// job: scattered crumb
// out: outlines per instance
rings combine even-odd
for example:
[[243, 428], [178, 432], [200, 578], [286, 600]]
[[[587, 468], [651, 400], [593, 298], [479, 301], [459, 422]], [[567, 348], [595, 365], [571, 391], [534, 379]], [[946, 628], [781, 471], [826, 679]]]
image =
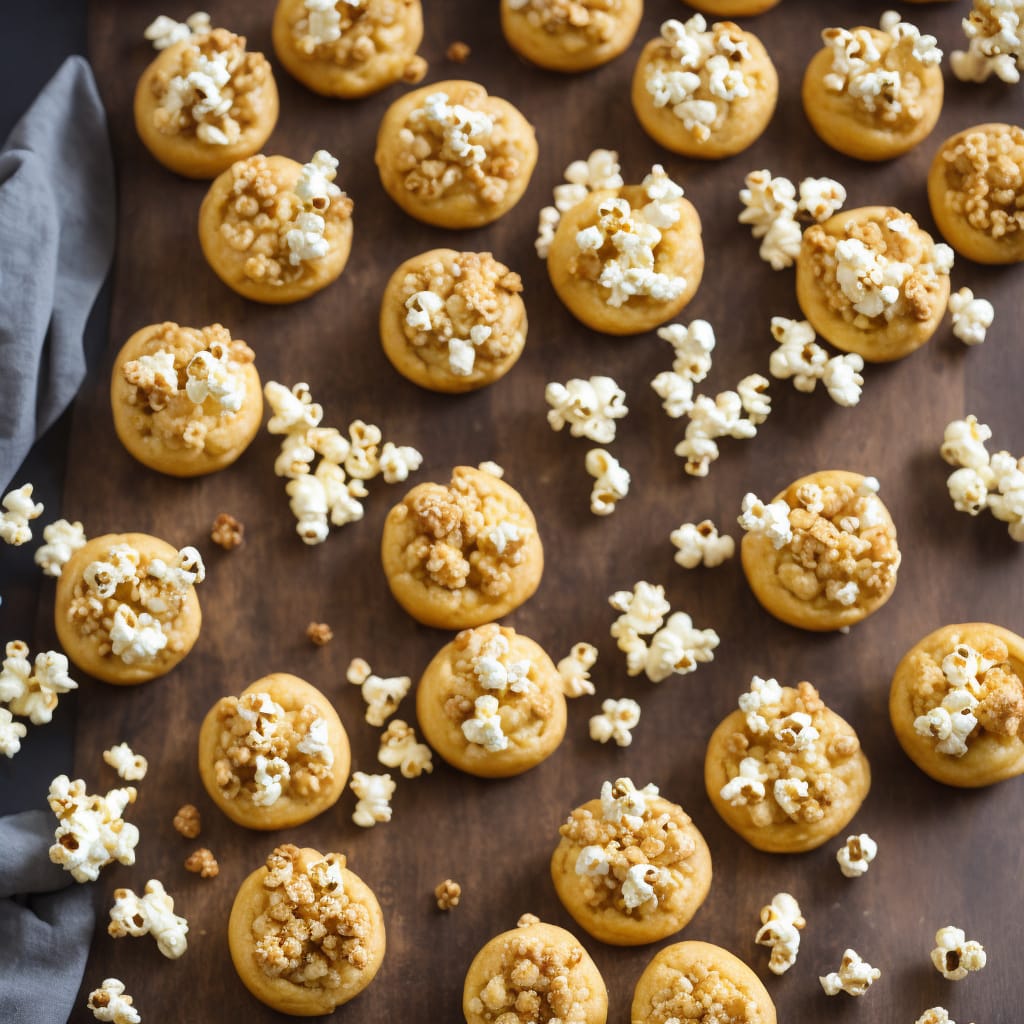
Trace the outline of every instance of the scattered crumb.
[[173, 824], [176, 831], [183, 836], [190, 839], [198, 837], [201, 830], [201, 822], [200, 813], [194, 805], [186, 804], [179, 808], [173, 819]]
[[453, 63], [460, 64], [464, 64], [470, 56], [471, 52], [469, 45], [462, 41], [458, 40], [451, 43], [446, 50], [445, 54], [446, 60]]
[[531, 913], [525, 913], [517, 920], [517, 927], [526, 927], [540, 923], [540, 918]]
[[210, 536], [211, 541], [225, 550], [231, 550], [241, 545], [244, 540], [244, 524], [228, 513], [220, 513], [212, 524]]
[[306, 633], [307, 638], [316, 646], [324, 646], [332, 640], [334, 635], [333, 631], [329, 625], [325, 623], [312, 622], [307, 626]]
[[185, 860], [184, 865], [187, 871], [200, 874], [201, 878], [209, 878], [216, 877], [219, 872], [219, 865], [211, 851], [206, 848], [200, 848], [195, 851]]
[[438, 910], [447, 911], [453, 909], [459, 905], [462, 890], [460, 884], [450, 879], [447, 879], [434, 888], [434, 894], [437, 904]]

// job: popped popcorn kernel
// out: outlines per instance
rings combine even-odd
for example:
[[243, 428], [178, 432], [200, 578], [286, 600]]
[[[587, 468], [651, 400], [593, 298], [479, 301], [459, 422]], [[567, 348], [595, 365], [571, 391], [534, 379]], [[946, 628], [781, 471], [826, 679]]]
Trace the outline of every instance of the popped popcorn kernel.
[[191, 854], [184, 862], [184, 866], [187, 871], [199, 874], [201, 878], [209, 878], [216, 877], [219, 873], [219, 866], [217, 860], [208, 848], [199, 848]]
[[692, 569], [703, 564], [710, 568], [719, 566], [734, 556], [735, 544], [733, 538], [727, 535], [719, 535], [718, 529], [711, 520], [706, 519], [698, 524], [684, 523], [670, 534], [671, 543], [678, 549], [673, 560], [683, 568]]
[[150, 934], [156, 939], [159, 951], [169, 959], [178, 959], [186, 952], [188, 927], [186, 919], [174, 913], [174, 899], [166, 892], [160, 880], [152, 879], [147, 882], [143, 896], [139, 897], [130, 889], [121, 888], [114, 891], [114, 904], [110, 911], [110, 923], [107, 930], [112, 937], [117, 938], [128, 936], [139, 937]]
[[789, 518], [790, 508], [787, 502], [782, 499], [766, 504], [752, 493], [747, 493], [742, 500], [741, 513], [737, 521], [743, 530], [749, 533], [762, 534], [771, 542], [773, 547], [778, 550], [789, 544], [793, 536]]
[[575, 645], [567, 656], [559, 661], [556, 667], [561, 680], [564, 695], [569, 698], [595, 694], [595, 688], [590, 679], [590, 670], [597, 661], [598, 653], [596, 647], [588, 643], [582, 642]]
[[34, 554], [34, 562], [41, 567], [45, 575], [59, 577], [64, 566], [73, 553], [85, 545], [87, 538], [81, 522], [70, 523], [63, 518], [46, 526], [43, 532], [44, 544], [38, 548]]
[[220, 513], [214, 521], [211, 528], [210, 537], [212, 542], [226, 551], [232, 550], [240, 546], [244, 541], [244, 524], [233, 516], [227, 513]]
[[587, 452], [585, 459], [585, 469], [595, 480], [591, 490], [590, 507], [592, 514], [599, 516], [607, 516], [614, 512], [619, 501], [628, 495], [631, 479], [630, 475], [617, 459], [604, 449], [596, 448]]
[[616, 421], [628, 415], [628, 408], [625, 403], [626, 395], [611, 377], [595, 376], [586, 380], [575, 378], [569, 380], [564, 385], [556, 382], [549, 383], [545, 390], [545, 400], [552, 407], [546, 417], [553, 430], [560, 431], [568, 424], [572, 437], [585, 437], [599, 444], [608, 444], [615, 440], [616, 433]]
[[973, 346], [981, 344], [985, 341], [988, 328], [993, 324], [995, 314], [993, 306], [987, 299], [975, 298], [974, 293], [968, 287], [963, 287], [951, 293], [948, 302], [948, 310], [951, 315], [953, 334], [966, 345]]
[[881, 971], [862, 960], [855, 950], [848, 948], [844, 953], [838, 973], [834, 972], [818, 978], [825, 993], [831, 997], [841, 992], [857, 997], [864, 995], [868, 989], [881, 975]]
[[968, 49], [952, 51], [950, 62], [954, 75], [963, 82], [983, 82], [993, 75], [1006, 84], [1018, 84], [1024, 65], [1024, 3], [1020, 0], [974, 0], [972, 12], [961, 23], [968, 42]]
[[321, 622], [310, 622], [307, 627], [305, 633], [307, 638], [314, 646], [321, 647], [329, 643], [334, 638], [334, 633], [329, 624]]
[[0, 514], [0, 540], [14, 546], [19, 546], [32, 540], [32, 532], [29, 523], [40, 516], [44, 510], [43, 503], [32, 502], [33, 484], [26, 484], [21, 487], [10, 491], [0, 501], [3, 510]]
[[351, 661], [348, 667], [346, 677], [349, 683], [361, 687], [363, 698], [367, 705], [365, 717], [368, 724], [379, 727], [396, 711], [401, 701], [409, 691], [411, 684], [411, 678], [407, 676], [383, 678], [373, 674], [368, 663], [359, 657]]
[[30, 663], [28, 645], [21, 641], [11, 641], [5, 647], [5, 657], [0, 668], [0, 704], [7, 704], [11, 714], [29, 718], [34, 725], [49, 724], [58, 705], [60, 695], [78, 689], [78, 684], [68, 676], [69, 663], [65, 655], [55, 651], [42, 652], [36, 655], [34, 663]]
[[414, 729], [399, 719], [393, 719], [381, 737], [378, 755], [378, 761], [388, 767], [398, 767], [405, 778], [416, 778], [423, 774], [433, 772], [432, 752], [428, 746], [417, 741]]
[[947, 980], [958, 981], [966, 978], [969, 974], [983, 969], [987, 962], [987, 955], [982, 945], [975, 940], [967, 940], [964, 930], [948, 925], [936, 931], [935, 940], [936, 945], [931, 954], [931, 959], [934, 966]]
[[127, 994], [124, 983], [115, 978], [109, 978], [104, 980], [99, 988], [92, 991], [88, 997], [87, 1006], [96, 1020], [113, 1024], [141, 1024], [142, 1018], [133, 1004], [133, 997]]
[[353, 773], [349, 784], [352, 791], [357, 798], [357, 803], [351, 819], [358, 826], [364, 828], [372, 827], [379, 822], [390, 822], [392, 815], [390, 804], [396, 785], [389, 774], [368, 774], [358, 771]]
[[0, 706], [0, 754], [12, 759], [21, 749], [21, 740], [27, 735], [27, 728], [22, 724], [14, 721], [11, 712], [6, 708]]
[[201, 816], [197, 808], [191, 804], [185, 804], [180, 807], [173, 818], [173, 826], [180, 835], [190, 839], [198, 837], [201, 831]]
[[797, 901], [790, 893], [780, 892], [773, 897], [771, 903], [763, 907], [760, 912], [761, 925], [755, 936], [755, 943], [771, 947], [769, 969], [775, 974], [781, 976], [795, 964], [800, 948], [800, 931], [807, 925]]
[[877, 844], [868, 834], [864, 834], [848, 836], [844, 845], [837, 851], [836, 858], [843, 876], [849, 878], [857, 878], [865, 874], [877, 853]]
[[144, 38], [152, 43], [155, 50], [160, 51], [179, 42], [206, 35], [211, 31], [210, 15], [200, 11], [192, 14], [183, 22], [178, 22], [165, 15], [158, 16], [144, 31]]
[[460, 884], [450, 879], [446, 879], [435, 887], [434, 896], [438, 909], [442, 911], [449, 911], [458, 906], [461, 898], [462, 888]]
[[848, 353], [829, 358], [827, 352], [817, 344], [814, 330], [807, 321], [796, 321], [781, 317], [772, 317], [771, 332], [779, 346], [770, 357], [770, 374], [779, 380], [792, 379], [797, 391], [809, 393], [814, 391], [819, 380], [823, 383], [830, 397], [839, 405], [849, 407], [859, 403], [864, 380], [860, 373], [864, 366], [864, 359], [856, 353]]
[[940, 1005], [926, 1010], [918, 1019], [914, 1024], [957, 1024], [949, 1016], [948, 1011]]
[[589, 722], [589, 733], [592, 740], [603, 744], [612, 739], [619, 747], [629, 746], [632, 742], [632, 731], [639, 722], [641, 711], [639, 704], [630, 698], [603, 700], [601, 713], [592, 717]]
[[467, 741], [481, 745], [490, 753], [499, 752], [507, 748], [509, 741], [502, 728], [498, 699], [490, 694], [474, 699], [475, 714], [462, 723], [461, 729]]
[[148, 769], [148, 761], [144, 756], [135, 754], [127, 743], [121, 743], [102, 752], [103, 760], [116, 771], [120, 778], [129, 781], [138, 781], [144, 778]]

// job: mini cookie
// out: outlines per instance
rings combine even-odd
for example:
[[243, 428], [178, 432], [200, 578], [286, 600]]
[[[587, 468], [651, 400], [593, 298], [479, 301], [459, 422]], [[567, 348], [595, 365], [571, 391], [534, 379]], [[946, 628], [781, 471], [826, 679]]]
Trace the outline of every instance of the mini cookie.
[[566, 705], [560, 673], [539, 644], [509, 628], [492, 623], [460, 632], [455, 639], [440, 650], [427, 667], [417, 689], [417, 716], [425, 739], [451, 766], [484, 778], [507, 777], [523, 773], [550, 756], [560, 744], [566, 729]]
[[543, 570], [543, 551], [533, 513], [519, 493], [499, 478], [471, 467], [455, 467], [449, 486], [425, 482], [416, 486], [387, 514], [381, 545], [383, 569], [395, 600], [417, 621], [436, 628], [456, 630], [476, 626], [500, 618], [525, 602], [539, 585]]
[[868, 362], [887, 362], [907, 356], [931, 338], [945, 316], [950, 290], [949, 274], [955, 258], [951, 249], [920, 228], [912, 216], [893, 207], [867, 207], [839, 212], [821, 224], [811, 225], [803, 234], [796, 270], [797, 299], [805, 316], [817, 332], [842, 351], [859, 353]]
[[987, 623], [971, 623], [945, 626], [922, 639], [904, 657], [897, 668], [890, 693], [889, 710], [895, 733], [906, 754], [921, 770], [939, 782], [960, 787], [987, 786], [1024, 773], [1024, 638], [1006, 629]]
[[190, 178], [213, 178], [235, 162], [258, 152], [274, 129], [279, 111], [278, 93], [269, 62], [262, 54], [246, 51], [246, 38], [218, 28], [166, 47], [141, 75], [134, 97], [135, 124], [142, 142], [157, 160], [172, 171]]
[[314, 92], [330, 97], [355, 98], [366, 96], [401, 80], [412, 83], [420, 81], [426, 72], [428, 63], [415, 53], [423, 38], [423, 14], [420, 0], [338, 0], [326, 4], [321, 0], [279, 0], [273, 22], [273, 43], [276, 54], [288, 72]]
[[385, 114], [379, 129], [375, 159], [384, 189], [407, 214], [428, 224], [451, 229], [476, 228], [497, 220], [518, 203], [528, 184], [538, 157], [534, 129], [517, 108], [505, 100], [488, 94], [483, 86], [469, 81], [453, 80], [436, 83], [411, 92], [397, 100]]
[[1006, 264], [1024, 261], [1024, 127], [989, 122], [966, 129], [947, 139], [936, 154], [928, 176], [928, 193], [932, 213], [940, 232], [956, 251], [969, 259], [988, 264]]
[[752, 969], [727, 950], [707, 942], [685, 941], [666, 947], [657, 953], [645, 969], [636, 986], [631, 1011], [631, 1024], [704, 1024], [711, 1020], [733, 1024], [777, 1024], [776, 1008], [766, 989]]
[[501, 19], [503, 32], [510, 46], [526, 59], [537, 65], [554, 71], [581, 72], [607, 63], [625, 51], [633, 41], [643, 13], [643, 0], [578, 0], [570, 5], [560, 0], [501, 0]]
[[285, 157], [257, 155], [233, 165], [214, 181], [199, 210], [199, 238], [205, 258], [222, 281], [242, 296], [260, 302], [275, 304], [297, 302], [326, 287], [340, 276], [348, 260], [352, 238], [352, 200], [334, 184], [338, 160], [325, 150], [319, 150], [305, 166]]
[[749, 691], [739, 697], [739, 710], [732, 712], [716, 728], [709, 741], [705, 762], [705, 784], [710, 800], [725, 823], [756, 849], [772, 853], [797, 853], [815, 849], [840, 833], [854, 816], [870, 789], [870, 768], [853, 728], [824, 704], [813, 685], [802, 681], [796, 688], [780, 686], [776, 680], [753, 677]]
[[878, 496], [878, 480], [851, 472], [827, 469], [798, 479], [766, 506], [752, 494], [745, 496], [739, 523], [747, 532], [741, 544], [741, 558], [744, 571], [755, 597], [770, 614], [791, 625], [813, 631], [833, 631], [856, 624], [880, 608], [892, 596], [901, 559], [895, 527], [886, 507]]
[[648, 42], [641, 53], [632, 81], [632, 105], [643, 128], [657, 143], [677, 153], [696, 158], [720, 159], [748, 148], [764, 132], [775, 110], [778, 94], [778, 75], [760, 39], [731, 22], [715, 23], [709, 31], [705, 18], [698, 13], [684, 23], [674, 19], [662, 23], [659, 37]]
[[205, 579], [205, 568], [199, 552], [191, 546], [177, 550], [165, 541], [144, 533], [107, 534], [90, 540], [71, 555], [58, 579], [55, 600], [55, 627], [61, 645], [74, 664], [96, 678], [117, 685], [134, 685], [165, 675], [187, 655], [198, 638], [202, 617], [194, 587]]
[[198, 760], [200, 776], [212, 800], [232, 821], [251, 829], [273, 830], [301, 825], [334, 805], [345, 788], [350, 766], [350, 749], [347, 735], [333, 706], [319, 690], [296, 676], [276, 672], [258, 680], [245, 689], [239, 697], [224, 697], [208, 711], [200, 730]]
[[431, 390], [450, 393], [473, 391], [499, 380], [516, 363], [524, 347], [527, 328], [526, 310], [521, 297], [522, 279], [488, 253], [458, 252], [448, 249], [434, 249], [407, 260], [393, 273], [385, 290], [380, 312], [380, 331], [383, 350], [396, 370], [414, 383]]
[[287, 844], [276, 848], [263, 866], [249, 875], [239, 888], [232, 907], [228, 927], [229, 948], [236, 971], [252, 995], [275, 1010], [295, 1016], [316, 1016], [327, 1014], [360, 994], [373, 980], [383, 962], [386, 940], [382, 911], [373, 892], [365, 882], [346, 867], [346, 856], [338, 853], [323, 855], [316, 850]]
[[463, 1010], [467, 1024], [492, 1024], [496, 1021], [562, 1021], [577, 1024], [606, 1024], [608, 1008], [607, 990], [598, 969], [584, 948], [572, 934], [562, 928], [540, 922], [534, 915], [526, 914], [520, 919], [518, 927], [495, 936], [477, 953], [468, 970], [463, 991]]
[[171, 321], [144, 327], [130, 337], [115, 359], [111, 383], [111, 403], [116, 433], [130, 454], [148, 467], [170, 475], [186, 477], [210, 473], [230, 465], [244, 452], [259, 430], [263, 406], [260, 380], [254, 364], [254, 353], [244, 341], [232, 339], [229, 331], [218, 323], [204, 328], [183, 327]]
[[710, 888], [712, 873], [710, 852], [702, 835], [682, 808], [658, 795], [658, 787], [651, 783], [638, 791], [630, 780], [626, 778], [602, 784], [601, 796], [574, 810], [560, 829], [561, 839], [552, 856], [550, 867], [554, 886], [563, 905], [582, 928], [599, 941], [621, 946], [645, 944], [658, 941], [683, 929], [703, 903]]
[[777, 6], [780, 0], [695, 0], [691, 0], [687, 5], [703, 13], [715, 16], [734, 17], [748, 17], [758, 15]]
[[595, 190], [562, 215], [548, 254], [548, 271], [553, 287], [570, 312], [585, 325], [606, 334], [627, 335], [647, 332], [677, 315], [693, 297], [701, 281], [704, 263], [700, 218], [692, 204], [683, 197], [683, 189], [668, 177], [661, 165], [655, 165], [640, 185]]
[[825, 143], [845, 155], [868, 161], [888, 160], [911, 150], [932, 132], [941, 112], [944, 88], [940, 63], [942, 55], [934, 36], [922, 35], [914, 25], [901, 21], [894, 11], [884, 13], [880, 29], [868, 27], [824, 29], [821, 36], [825, 46], [812, 58], [805, 73], [802, 89], [804, 110], [814, 130]]

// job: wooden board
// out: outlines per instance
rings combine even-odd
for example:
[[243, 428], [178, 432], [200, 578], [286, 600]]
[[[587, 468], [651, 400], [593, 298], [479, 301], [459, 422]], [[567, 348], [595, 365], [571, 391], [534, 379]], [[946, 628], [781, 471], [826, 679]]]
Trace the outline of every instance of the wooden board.
[[[170, 677], [129, 691], [83, 680], [75, 764], [94, 788], [114, 784], [99, 751], [126, 738], [151, 761], [132, 816], [143, 832], [135, 868], [107, 868], [95, 889], [101, 917], [80, 998], [109, 974], [122, 977], [149, 1022], [280, 1019], [247, 995], [230, 966], [224, 928], [236, 886], [279, 841], [343, 851], [380, 897], [388, 924], [388, 954], [378, 979], [338, 1021], [458, 1021], [464, 972], [476, 949], [527, 911], [568, 927], [548, 877], [548, 860], [563, 816], [617, 775], [657, 784], [691, 813], [712, 847], [715, 877], [709, 899], [682, 936], [720, 942], [754, 965], [776, 999], [782, 1021], [908, 1022], [940, 1002], [959, 1021], [1007, 1021], [1016, 1007], [1023, 788], [1013, 782], [980, 792], [954, 792], [929, 781], [899, 752], [886, 713], [889, 678], [902, 653], [928, 631], [950, 622], [981, 618], [1021, 629], [1023, 553], [996, 521], [954, 513], [937, 450], [946, 422], [972, 411], [994, 428], [996, 446], [1024, 451], [1019, 398], [1023, 270], [957, 265], [952, 277], [994, 301], [998, 320], [983, 348], [967, 351], [944, 326], [924, 350], [897, 365], [869, 368], [863, 402], [853, 411], [773, 383], [775, 411], [753, 442], [727, 441], [707, 480], [688, 479], [672, 451], [683, 427], [665, 418], [647, 382], [670, 363], [670, 348], [653, 335], [618, 341], [581, 328], [558, 303], [532, 247], [536, 217], [569, 162], [602, 145], [620, 150], [626, 180], [637, 181], [656, 160], [682, 182], [703, 218], [708, 263], [704, 283], [683, 319], [708, 318], [719, 334], [709, 392], [768, 367], [770, 315], [796, 315], [792, 272], [772, 273], [736, 217], [743, 175], [762, 166], [791, 177], [830, 174], [847, 184], [851, 206], [891, 202], [929, 225], [924, 176], [938, 141], [972, 122], [1020, 117], [1022, 89], [958, 84], [948, 75], [943, 119], [931, 140], [897, 163], [868, 167], [840, 157], [814, 138], [799, 105], [799, 79], [825, 25], [877, 21], [884, 4], [790, 0], [752, 23], [778, 64], [783, 87], [771, 131], [748, 153], [720, 164], [684, 161], [656, 148], [634, 121], [626, 89], [637, 53], [663, 18], [688, 13], [676, 2], [652, 2], [630, 53], [594, 74], [568, 78], [530, 68], [505, 48], [493, 2], [427, 0], [429, 80], [469, 76], [518, 104], [538, 129], [541, 159], [523, 202], [500, 223], [473, 233], [447, 233], [410, 221], [385, 197], [371, 160], [378, 121], [400, 88], [356, 104], [323, 101], [279, 73], [282, 118], [266, 149], [302, 159], [323, 146], [342, 157], [340, 182], [355, 199], [355, 243], [342, 280], [312, 301], [278, 310], [245, 302], [221, 285], [200, 257], [194, 220], [206, 186], [167, 174], [144, 153], [131, 124], [131, 90], [150, 56], [141, 31], [157, 13], [188, 14], [157, 0], [93, 0], [91, 54], [110, 115], [119, 175], [120, 223], [109, 353], [78, 399], [64, 511], [96, 533], [137, 529], [201, 547], [208, 563], [202, 636], [190, 657]], [[111, 355], [136, 327], [165, 318], [197, 325], [219, 320], [254, 347], [263, 379], [310, 382], [331, 426], [362, 416], [426, 455], [418, 480], [444, 479], [452, 465], [495, 459], [535, 508], [549, 559], [541, 589], [510, 621], [559, 659], [579, 639], [598, 643], [597, 696], [572, 703], [566, 741], [549, 761], [521, 778], [488, 784], [436, 764], [433, 776], [399, 783], [392, 822], [365, 832], [352, 825], [350, 792], [330, 813], [284, 835], [249, 833], [223, 819], [201, 790], [195, 763], [197, 725], [214, 701], [274, 669], [294, 672], [323, 689], [338, 706], [352, 738], [355, 768], [373, 772], [379, 732], [363, 723], [360, 693], [343, 678], [349, 658], [363, 655], [381, 674], [418, 674], [448, 636], [416, 625], [392, 602], [378, 563], [382, 519], [401, 491], [375, 482], [364, 519], [313, 549], [300, 544], [273, 463], [278, 443], [264, 432], [233, 469], [206, 479], [180, 482], [140, 468], [115, 441], [106, 397]], [[709, 517], [731, 530], [744, 492], [770, 495], [801, 474], [830, 466], [876, 474], [900, 532], [904, 561], [893, 601], [850, 635], [816, 636], [781, 626], [756, 605], [736, 560], [719, 569], [687, 572], [674, 565], [667, 534], [681, 522]], [[705, 741], [754, 673], [815, 682], [833, 707], [856, 726], [873, 765], [874, 788], [854, 825], [876, 837], [881, 851], [869, 875], [852, 883], [838, 874], [833, 843], [810, 855], [783, 858], [754, 852], [722, 825], [703, 792]], [[437, 244], [492, 251], [523, 275], [531, 327], [525, 357], [498, 386], [458, 399], [428, 394], [396, 375], [381, 353], [375, 324], [384, 281], [401, 260]], [[630, 678], [609, 634], [608, 595], [643, 578], [664, 584], [672, 604], [722, 635], [715, 663], [657, 686]], [[545, 421], [544, 382], [607, 373], [627, 389], [631, 411], [612, 449], [633, 474], [633, 492], [611, 519], [590, 516], [584, 441], [551, 432]], [[160, 877], [191, 924], [190, 950], [179, 962], [163, 961], [150, 939], [113, 941], [104, 932], [112, 889]], [[799, 962], [782, 980], [768, 975], [766, 952], [752, 944], [759, 908], [781, 889], [798, 895], [809, 921]], [[953, 987], [928, 964], [933, 933], [953, 922], [984, 942], [992, 961], [983, 974]], [[625, 1021], [635, 981], [656, 948], [613, 949], [583, 937], [609, 985], [612, 1020]], [[641, 701], [644, 717], [628, 750], [589, 741], [586, 724], [602, 697], [630, 695]], [[865, 1000], [825, 999], [816, 977], [835, 968], [848, 944], [884, 971]], [[181, 867], [193, 845], [172, 831], [171, 815], [186, 800], [198, 804], [222, 874], [204, 882]], [[271, 3], [222, 0], [211, 13], [268, 53]], [[913, 16], [949, 50], [961, 43], [961, 3], [913, 8]], [[226, 554], [208, 542], [209, 523], [224, 510], [246, 522], [246, 546]], [[463, 903], [449, 916], [435, 911], [431, 891], [446, 876], [463, 883]], [[303, 636], [310, 619], [331, 623], [336, 640], [317, 650]], [[473, 47], [464, 68], [445, 63], [444, 48], [457, 39]]]

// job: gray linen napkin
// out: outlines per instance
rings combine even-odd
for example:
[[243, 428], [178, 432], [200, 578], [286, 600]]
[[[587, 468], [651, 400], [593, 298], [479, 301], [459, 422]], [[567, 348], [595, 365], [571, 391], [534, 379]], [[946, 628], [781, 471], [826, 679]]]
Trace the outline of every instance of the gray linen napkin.
[[66, 1024], [81, 982], [94, 924], [91, 887], [74, 883], [70, 875], [49, 860], [48, 849], [52, 845], [56, 821], [49, 811], [33, 810], [0, 818], [0, 933], [5, 954], [0, 959], [0, 1020], [8, 1024]]
[[112, 260], [115, 232], [114, 172], [104, 111], [88, 62], [72, 55], [62, 65], [12, 131], [0, 154], [0, 494], [4, 491], [36, 439], [59, 417], [77, 392], [86, 370], [82, 338], [85, 324]]

